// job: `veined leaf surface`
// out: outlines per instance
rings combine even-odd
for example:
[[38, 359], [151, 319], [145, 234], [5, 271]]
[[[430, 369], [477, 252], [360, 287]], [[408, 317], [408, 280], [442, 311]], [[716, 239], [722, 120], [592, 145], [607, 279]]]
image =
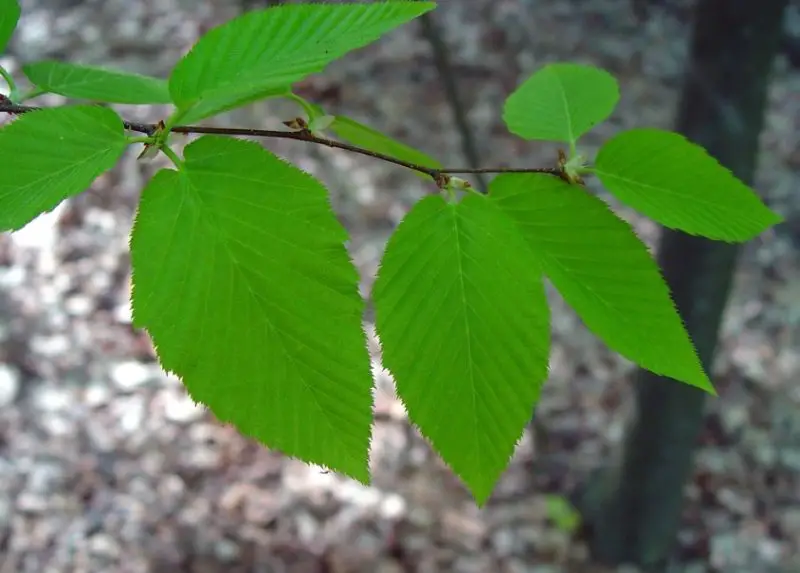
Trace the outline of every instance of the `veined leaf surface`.
[[455, 205], [437, 196], [426, 197], [413, 207], [388, 242], [373, 291], [376, 314], [376, 325], [383, 351], [383, 363], [394, 374], [397, 391], [406, 406], [410, 418], [470, 490], [479, 504], [486, 502], [499, 475], [504, 471], [531, 416], [548, 371], [549, 345], [549, 314], [540, 268], [514, 224], [488, 198], [471, 194]]
[[[338, 137], [345, 141], [372, 151], [389, 155], [398, 159], [431, 168], [441, 168], [442, 164], [429, 156], [370, 127], [355, 120], [342, 116], [337, 116], [330, 128]], [[430, 176], [414, 170], [414, 173], [430, 181]]]
[[30, 81], [44, 91], [59, 94], [66, 97], [110, 103], [131, 104], [169, 104], [171, 100], [166, 80], [123, 71], [57, 61], [41, 61], [25, 65], [23, 71]]
[[41, 214], [50, 211], [67, 198], [85, 191], [98, 176], [112, 168], [121, 156], [127, 145], [122, 119], [112, 110], [96, 106], [63, 106], [24, 113], [0, 129], [0, 156], [8, 164], [0, 172], [0, 231], [20, 229]]
[[234, 105], [244, 105], [266, 96], [280, 95], [289, 91], [291, 85], [311, 74], [320, 72], [330, 63], [351, 51], [371, 43], [386, 33], [435, 7], [433, 2], [392, 1], [375, 3], [307, 4], [278, 6], [246, 13], [206, 33], [173, 69], [169, 84], [172, 99], [181, 112], [181, 123], [190, 123], [229, 109]]
[[658, 374], [671, 377], [714, 394], [714, 389], [704, 371], [655, 261], [628, 223], [619, 218], [602, 200], [587, 193], [581, 187], [568, 184], [552, 175], [535, 174], [502, 174], [491, 182], [489, 196], [496, 205], [514, 221], [538, 258], [545, 274], [590, 329], [614, 350], [643, 367]]
[[135, 326], [148, 328], [163, 367], [181, 376], [192, 398], [208, 406], [219, 420], [232, 423], [242, 432], [289, 455], [336, 470], [366, 483], [369, 478], [367, 461], [372, 414], [372, 380], [365, 336], [361, 322], [364, 303], [358, 292], [358, 274], [343, 245], [348, 235], [331, 210], [324, 187], [309, 175], [277, 158], [254, 142], [207, 135], [187, 146], [182, 171], [161, 170], [143, 192], [131, 239], [133, 275], [133, 315]]
[[748, 241], [783, 219], [768, 208], [754, 192], [702, 148], [677, 133], [651, 128], [626, 130], [603, 144], [596, 159], [594, 171], [608, 190], [622, 202], [664, 226], [694, 235], [731, 242]]
[[525, 80], [507, 99], [504, 106], [503, 118], [510, 132], [528, 140], [544, 140], [564, 142], [574, 145], [580, 137], [611, 114], [619, 99], [619, 89], [615, 78], [602, 69], [591, 66], [567, 63], [554, 63], [544, 67]]

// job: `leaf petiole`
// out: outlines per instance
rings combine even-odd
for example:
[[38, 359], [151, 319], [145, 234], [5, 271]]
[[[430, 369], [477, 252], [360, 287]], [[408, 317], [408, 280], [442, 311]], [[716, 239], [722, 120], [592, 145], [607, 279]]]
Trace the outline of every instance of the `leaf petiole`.
[[43, 94], [48, 93], [47, 91], [38, 87], [34, 87], [24, 94], [19, 97], [19, 102], [21, 103], [29, 100], [39, 96]]
[[8, 98], [12, 103], [17, 104], [21, 102], [19, 92], [16, 83], [11, 75], [7, 70], [0, 66], [0, 75], [7, 84], [9, 89], [9, 93]]
[[175, 165], [176, 169], [181, 170], [183, 166], [183, 161], [168, 145], [162, 144], [159, 148], [169, 159]]
[[165, 135], [169, 133], [173, 128], [180, 124], [179, 123], [186, 115], [192, 108], [187, 108], [185, 109], [177, 109], [163, 122], [163, 126], [161, 128]]
[[320, 111], [315, 105], [310, 103], [300, 96], [292, 92], [288, 92], [285, 97], [293, 101], [301, 107], [308, 116], [308, 122], [311, 123], [316, 117], [320, 115]]

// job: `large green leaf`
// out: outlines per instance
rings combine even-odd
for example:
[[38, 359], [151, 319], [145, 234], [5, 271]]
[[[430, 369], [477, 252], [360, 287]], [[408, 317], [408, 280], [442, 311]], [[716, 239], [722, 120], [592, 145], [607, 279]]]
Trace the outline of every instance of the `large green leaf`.
[[[398, 159], [431, 168], [441, 168], [442, 164], [422, 152], [389, 137], [372, 128], [354, 120], [343, 116], [337, 116], [329, 129], [335, 133], [338, 137], [345, 141], [372, 151], [389, 155]], [[414, 173], [430, 180], [430, 177], [414, 170]]]
[[18, 230], [44, 212], [50, 211], [65, 199], [86, 190], [98, 176], [114, 166], [126, 147], [125, 133], [121, 118], [112, 110], [95, 106], [64, 106], [25, 113], [0, 130], [0, 156], [6, 164], [0, 172], [0, 231]]
[[546, 174], [504, 174], [494, 179], [490, 186], [490, 199], [514, 221], [541, 262], [545, 274], [591, 330], [607, 343], [609, 347], [647, 369], [714, 393], [714, 389], [703, 369], [655, 261], [627, 222], [620, 219], [602, 200], [587, 193], [582, 188]]
[[743, 242], [753, 238], [771, 226], [782, 221], [781, 217], [766, 207], [757, 195], [701, 147], [690, 142], [680, 134], [651, 128], [624, 131], [606, 142], [597, 156], [594, 171], [608, 190], [622, 202], [665, 226], [691, 234], [732, 242]]
[[0, 0], [0, 53], [5, 49], [17, 25], [20, 15], [20, 7], [17, 0]]
[[181, 113], [180, 120], [185, 123], [198, 120], [231, 108], [232, 104], [243, 105], [263, 97], [285, 93], [291, 84], [322, 70], [330, 63], [350, 51], [367, 45], [398, 26], [434, 8], [435, 3], [395, 1], [363, 4], [309, 4], [280, 6], [249, 12], [209, 31], [175, 67], [170, 79], [170, 92]]
[[267, 445], [308, 462], [324, 465], [364, 482], [369, 480], [367, 461], [372, 413], [370, 362], [361, 321], [364, 303], [358, 292], [358, 274], [343, 245], [348, 235], [332, 212], [324, 187], [309, 175], [272, 155], [254, 142], [206, 135], [185, 148], [186, 161], [181, 171], [161, 170], [143, 192], [131, 239], [134, 323], [149, 330], [163, 367], [181, 376], [192, 398], [208, 406], [217, 417]]
[[111, 103], [130, 104], [166, 104], [171, 102], [168, 86], [165, 80], [123, 71], [56, 61], [41, 61], [25, 65], [23, 71], [30, 81], [42, 90], [72, 98]]
[[504, 106], [503, 117], [509, 131], [525, 139], [559, 141], [572, 145], [595, 125], [603, 121], [611, 114], [619, 99], [619, 90], [616, 80], [604, 70], [591, 66], [563, 63], [547, 65], [524, 81], [507, 99]]
[[376, 314], [376, 325], [382, 347], [384, 364], [394, 375], [398, 392], [412, 421], [469, 488], [479, 504], [486, 502], [499, 475], [506, 467], [536, 403], [548, 370], [549, 338], [549, 314], [541, 273], [529, 248], [513, 223], [487, 197], [469, 194], [459, 204], [449, 204], [437, 195], [418, 201], [388, 241], [373, 291]]

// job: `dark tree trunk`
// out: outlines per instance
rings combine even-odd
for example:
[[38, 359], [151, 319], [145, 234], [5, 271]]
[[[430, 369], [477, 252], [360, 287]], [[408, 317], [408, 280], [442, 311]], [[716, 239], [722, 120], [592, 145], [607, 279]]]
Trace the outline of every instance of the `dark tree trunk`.
[[[702, 426], [705, 393], [683, 384], [640, 370], [635, 381], [637, 416], [631, 421], [617, 466], [600, 472], [588, 485], [581, 506], [591, 533], [591, 549], [596, 560], [606, 563], [632, 563], [656, 571], [664, 567], [678, 531], [685, 485], [691, 474], [693, 451]], [[699, 0], [694, 14], [693, 33], [676, 130], [702, 146], [744, 182], [752, 182], [758, 153], [758, 140], [763, 124], [769, 75], [781, 35], [781, 23], [787, 0]], [[705, 367], [710, 372], [722, 316], [727, 301], [738, 254], [738, 247], [666, 230], [661, 237], [658, 260]]]

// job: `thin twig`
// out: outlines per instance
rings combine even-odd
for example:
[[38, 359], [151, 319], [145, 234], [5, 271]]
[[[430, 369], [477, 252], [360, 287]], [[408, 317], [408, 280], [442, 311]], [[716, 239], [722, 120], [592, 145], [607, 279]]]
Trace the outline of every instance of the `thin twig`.
[[[427, 175], [437, 182], [441, 181], [443, 175], [452, 174], [513, 173], [542, 173], [561, 177], [563, 173], [561, 167], [545, 168], [445, 168], [437, 169], [399, 159], [392, 156], [334, 140], [317, 136], [307, 130], [297, 131], [285, 131], [243, 128], [227, 128], [203, 126], [175, 126], [171, 131], [184, 134], [204, 134], [269, 138], [288, 139], [312, 143], [367, 156], [410, 169]], [[45, 109], [40, 107], [19, 105], [11, 103], [0, 95], [0, 112], [18, 115]], [[122, 121], [126, 130], [151, 135], [157, 130], [157, 124]]]

